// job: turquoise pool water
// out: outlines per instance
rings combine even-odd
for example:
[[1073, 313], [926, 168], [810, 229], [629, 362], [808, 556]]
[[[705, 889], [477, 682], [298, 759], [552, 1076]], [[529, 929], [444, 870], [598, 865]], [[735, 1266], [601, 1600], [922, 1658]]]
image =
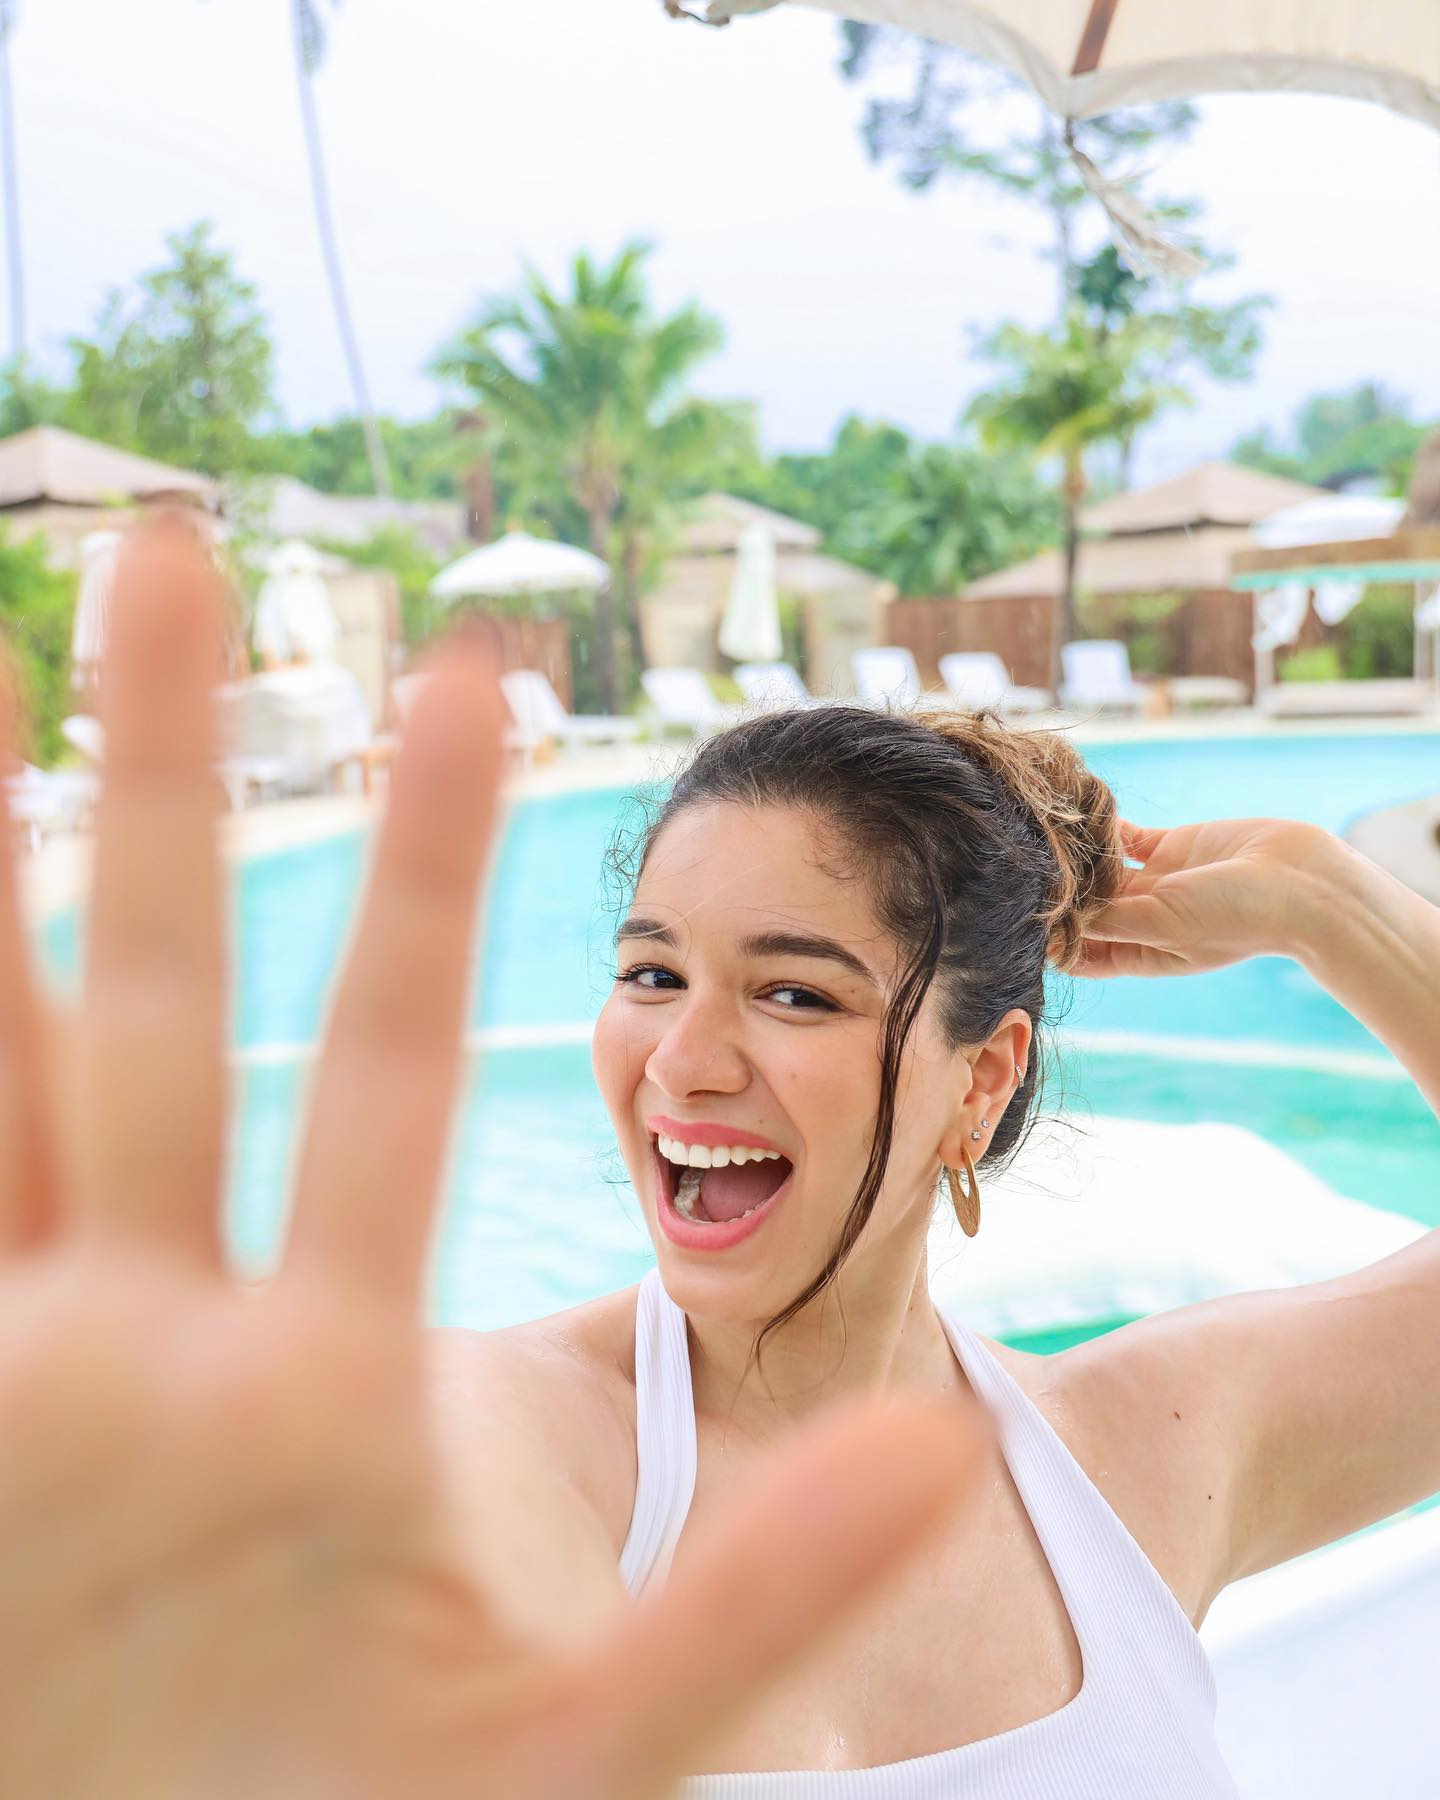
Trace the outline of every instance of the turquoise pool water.
[[[1216, 1119], [1244, 1125], [1284, 1148], [1342, 1192], [1440, 1224], [1440, 1125], [1373, 1038], [1287, 960], [1264, 959], [1202, 979], [1053, 984], [1061, 1065], [1049, 1104], [1152, 1120]], [[490, 1326], [554, 1309], [637, 1278], [649, 1262], [648, 1242], [610, 1140], [583, 1043], [551, 1040], [529, 1049], [493, 1049], [471, 1066], [435, 1275], [434, 1316], [447, 1322]], [[232, 1232], [243, 1256], [263, 1264], [277, 1237], [303, 1074], [285, 1048], [313, 1043], [356, 900], [368, 844], [357, 834], [254, 861], [236, 876], [238, 1106], [231, 1181]], [[527, 801], [509, 817], [491, 895], [486, 952], [470, 1011], [475, 1029], [581, 1027], [596, 1014], [606, 991], [615, 894], [600, 872], [618, 817], [634, 815], [623, 794], [609, 790]], [[1440, 785], [1440, 736], [1315, 736], [1092, 746], [1086, 759], [1116, 790], [1126, 816], [1151, 825], [1257, 813], [1305, 818], [1339, 831], [1356, 812], [1417, 796]], [[56, 968], [74, 968], [77, 924], [62, 916], [45, 935]]]

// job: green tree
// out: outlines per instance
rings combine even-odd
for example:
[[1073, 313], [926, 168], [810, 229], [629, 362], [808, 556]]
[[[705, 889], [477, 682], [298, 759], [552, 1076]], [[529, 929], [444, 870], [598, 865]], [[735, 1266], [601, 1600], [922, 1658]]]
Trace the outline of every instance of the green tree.
[[[266, 435], [260, 451], [270, 471], [291, 475], [323, 492], [359, 496], [374, 492], [364, 422], [352, 414], [299, 429], [276, 430]], [[443, 499], [455, 496], [458, 470], [465, 460], [466, 450], [459, 438], [455, 413], [447, 410], [427, 419], [404, 423], [384, 416], [376, 420], [396, 496], [409, 499]]]
[[1061, 467], [1060, 496], [1063, 524], [1064, 578], [1051, 659], [1052, 685], [1059, 685], [1061, 648], [1076, 632], [1076, 586], [1081, 506], [1087, 491], [1086, 456], [1101, 445], [1122, 446], [1166, 408], [1189, 401], [1185, 391], [1162, 380], [1169, 346], [1157, 338], [1152, 322], [1136, 316], [1101, 334], [1076, 305], [1061, 330], [1051, 333], [1029, 331], [1012, 323], [1002, 326], [984, 345], [985, 354], [1007, 371], [999, 386], [976, 397], [968, 412], [989, 448], [1057, 459]]
[[393, 490], [382, 436], [374, 415], [358, 334], [354, 324], [331, 200], [314, 84], [327, 49], [327, 34], [321, 11], [322, 0], [291, 0], [293, 52], [315, 218], [334, 314], [365, 445], [373, 493], [387, 495]]
[[[1193, 130], [1199, 115], [1189, 103], [1176, 102], [1138, 110], [1121, 110], [1065, 125], [1016, 77], [959, 49], [890, 27], [843, 22], [841, 72], [848, 81], [861, 81], [879, 71], [903, 67], [911, 77], [908, 95], [870, 97], [860, 130], [871, 160], [894, 163], [905, 186], [923, 192], [945, 177], [975, 181], [1040, 209], [1048, 219], [1053, 242], [1047, 256], [1058, 272], [1058, 311], [1062, 319], [1077, 295], [1084, 259], [1080, 244], [1085, 216], [1097, 207], [1070, 154], [1070, 140], [1103, 170], [1144, 157], [1158, 145], [1183, 142]], [[1163, 216], [1180, 223], [1192, 214], [1189, 205], [1171, 202], [1155, 208]]]
[[37, 763], [50, 764], [60, 753], [64, 744], [59, 728], [69, 706], [69, 650], [76, 590], [75, 578], [51, 568], [42, 537], [16, 542], [0, 531], [0, 633], [17, 667], [26, 727], [25, 754]]
[[838, 426], [829, 450], [816, 453], [783, 453], [767, 463], [757, 456], [748, 469], [738, 470], [731, 483], [733, 492], [818, 527], [828, 549], [840, 554], [841, 539], [851, 541], [850, 553], [868, 567], [877, 566], [863, 540], [857, 543], [849, 529], [856, 517], [870, 509], [891, 478], [905, 469], [915, 447], [911, 436], [895, 424], [848, 415]]
[[973, 446], [936, 444], [916, 447], [907, 459], [849, 520], [834, 544], [838, 553], [882, 571], [908, 595], [937, 596], [951, 594], [968, 582], [1025, 557], [1056, 539], [1060, 518], [1054, 497], [1041, 486], [1027, 458], [987, 455]]
[[[632, 241], [606, 266], [581, 253], [570, 268], [568, 293], [555, 289], [535, 271], [528, 271], [519, 294], [489, 303], [436, 361], [437, 373], [458, 381], [494, 416], [519, 457], [534, 494], [546, 498], [560, 490], [581, 510], [589, 549], [608, 560], [628, 484], [653, 462], [653, 443], [687, 403], [683, 386], [696, 366], [719, 347], [723, 337], [718, 322], [692, 304], [661, 318], [652, 309], [643, 273], [650, 246]], [[617, 699], [615, 594], [607, 588], [598, 595], [594, 611], [592, 667], [602, 705], [612, 710]]]
[[1377, 479], [1390, 494], [1404, 493], [1417, 449], [1429, 427], [1413, 418], [1410, 400], [1368, 380], [1348, 389], [1313, 395], [1295, 413], [1287, 442], [1264, 427], [1239, 439], [1230, 453], [1237, 462], [1319, 485], [1357, 476]]
[[133, 296], [116, 291], [106, 299], [94, 337], [70, 339], [73, 374], [60, 408], [60, 422], [89, 435], [175, 463], [218, 475], [253, 468], [257, 460], [255, 429], [273, 413], [273, 347], [254, 287], [237, 274], [230, 254], [213, 243], [208, 222], [166, 239], [171, 261], [141, 276]]

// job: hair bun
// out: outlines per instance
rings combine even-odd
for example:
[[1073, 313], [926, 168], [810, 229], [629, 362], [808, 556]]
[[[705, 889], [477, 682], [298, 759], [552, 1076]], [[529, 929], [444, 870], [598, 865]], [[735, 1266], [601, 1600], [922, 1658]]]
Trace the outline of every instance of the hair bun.
[[1119, 834], [1117, 804], [1111, 788], [1088, 768], [1065, 734], [1053, 729], [1023, 729], [1008, 725], [997, 714], [928, 711], [920, 715], [929, 726], [987, 768], [1038, 826], [1052, 850], [1057, 874], [1046, 908], [1050, 962], [1063, 971], [1074, 967], [1085, 933], [1085, 921], [1119, 893], [1124, 871], [1124, 853]]

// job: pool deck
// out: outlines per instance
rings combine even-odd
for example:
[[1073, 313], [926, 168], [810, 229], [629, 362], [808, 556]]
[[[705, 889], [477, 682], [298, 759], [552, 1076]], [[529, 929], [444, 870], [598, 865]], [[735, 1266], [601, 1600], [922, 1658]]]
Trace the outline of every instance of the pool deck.
[[[1198, 712], [1153, 721], [1099, 717], [1078, 720], [1072, 713], [1037, 714], [1019, 723], [1031, 728], [1064, 729], [1076, 744], [1222, 740], [1255, 737], [1278, 739], [1316, 736], [1430, 735], [1440, 741], [1440, 713], [1390, 717], [1301, 718], [1278, 720], [1245, 708], [1221, 713]], [[294, 848], [366, 827], [376, 817], [379, 801], [355, 795], [329, 795], [266, 803], [228, 816], [222, 824], [222, 853], [236, 861]], [[663, 780], [675, 772], [689, 749], [683, 741], [672, 740], [561, 753], [526, 770], [513, 770], [507, 781], [507, 800], [514, 801]], [[37, 922], [78, 902], [89, 888], [91, 839], [82, 835], [53, 839], [21, 862], [21, 891], [28, 916]], [[1387, 846], [1391, 837], [1381, 832], [1367, 854]], [[1397, 855], [1409, 854], [1408, 838], [1396, 843]]]

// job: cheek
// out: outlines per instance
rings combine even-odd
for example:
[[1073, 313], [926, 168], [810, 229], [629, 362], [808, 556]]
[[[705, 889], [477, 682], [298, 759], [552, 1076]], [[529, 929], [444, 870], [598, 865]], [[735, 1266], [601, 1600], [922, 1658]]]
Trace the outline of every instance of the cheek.
[[618, 1131], [631, 1119], [635, 1089], [643, 1078], [644, 1068], [652, 1046], [649, 1033], [644, 1030], [644, 1009], [626, 1008], [618, 996], [612, 996], [605, 1004], [597, 1020], [592, 1039], [592, 1066], [597, 1086]]

